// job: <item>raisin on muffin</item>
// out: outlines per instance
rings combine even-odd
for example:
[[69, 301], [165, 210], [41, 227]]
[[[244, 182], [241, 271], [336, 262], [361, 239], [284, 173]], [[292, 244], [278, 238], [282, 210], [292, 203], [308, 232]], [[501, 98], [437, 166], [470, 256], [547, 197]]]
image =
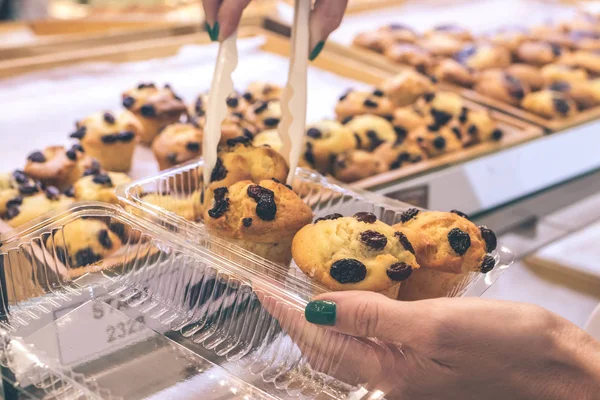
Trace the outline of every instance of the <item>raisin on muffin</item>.
[[338, 120], [345, 124], [356, 116], [367, 114], [371, 114], [391, 119], [394, 107], [393, 103], [385, 96], [381, 90], [376, 89], [371, 92], [349, 90], [341, 96], [335, 108], [335, 112]]
[[469, 146], [477, 143], [489, 141], [499, 141], [503, 136], [503, 131], [497, 125], [490, 115], [490, 111], [486, 109], [476, 110], [469, 109], [464, 107], [459, 117], [454, 120], [454, 123], [451, 123], [451, 128], [456, 134], [460, 133], [461, 139], [464, 146]]
[[521, 105], [524, 109], [533, 113], [549, 119], [564, 118], [574, 116], [577, 112], [577, 107], [574, 101], [564, 94], [560, 92], [548, 90], [544, 90], [528, 94], [523, 100]]
[[254, 125], [260, 130], [274, 129], [278, 126], [282, 116], [281, 104], [280, 104], [279, 100], [271, 100], [267, 101], [259, 101], [250, 106], [246, 112], [245, 119]]
[[553, 91], [563, 93], [577, 104], [578, 108], [582, 110], [594, 107], [600, 104], [600, 92], [592, 85], [591, 85], [586, 81], [581, 82], [581, 81], [570, 82], [564, 81], [558, 81], [549, 85], [546, 89]]
[[288, 266], [291, 260], [291, 250], [292, 240], [297, 231], [312, 220], [312, 210], [302, 200], [298, 195], [285, 185], [271, 179], [261, 181], [257, 184], [250, 181], [240, 181], [229, 187], [222, 187], [215, 189], [213, 206], [205, 212], [204, 220], [208, 229], [219, 236], [227, 238], [234, 243], [250, 251], [274, 262]]
[[429, 157], [434, 157], [458, 151], [462, 148], [461, 136], [449, 126], [441, 126], [434, 124], [420, 127], [414, 130], [409, 133], [409, 138], [417, 143]]
[[428, 122], [430, 121], [434, 124], [440, 126], [446, 125], [453, 117], [459, 116], [463, 108], [463, 100], [461, 96], [455, 93], [446, 91], [438, 91], [434, 93], [427, 93], [419, 99], [415, 105], [422, 113], [428, 117]]
[[253, 102], [262, 101], [281, 100], [283, 93], [283, 88], [276, 84], [260, 81], [256, 81], [249, 84], [246, 89], [242, 96], [245, 100], [251, 103]]
[[408, 132], [419, 127], [434, 122], [431, 116], [425, 114], [423, 110], [415, 105], [408, 106], [397, 108], [394, 112], [392, 123], [398, 139], [401, 140], [407, 136]]
[[332, 214], [318, 219], [312, 224], [306, 225], [294, 237], [292, 248], [293, 258], [298, 267], [311, 278], [332, 290], [363, 290], [381, 292], [396, 299], [399, 286], [410, 277], [419, 266], [414, 254], [414, 250], [409, 240], [397, 232], [390, 226], [378, 220], [373, 213], [359, 212], [353, 217], [344, 217], [339, 214]]
[[118, 204], [118, 199], [115, 192], [115, 187], [131, 182], [131, 180], [125, 173], [109, 172], [107, 173], [101, 173], [94, 175], [88, 175], [78, 180], [73, 187], [75, 199], [79, 201], [98, 201], [113, 204]]
[[191, 123], [175, 123], [167, 126], [158, 136], [154, 141], [152, 145], [152, 150], [161, 170], [167, 169], [176, 165], [198, 157], [202, 154], [201, 149], [203, 132]]
[[507, 68], [505, 70], [508, 74], [513, 76], [530, 87], [530, 89], [534, 91], [539, 90], [544, 86], [545, 82], [539, 67], [527, 64], [516, 63], [511, 65]]
[[29, 196], [18, 196], [10, 200], [7, 205], [7, 211], [5, 217], [6, 222], [13, 227], [17, 227], [34, 219], [50, 211], [66, 209], [74, 200], [61, 193], [56, 187], [48, 186], [45, 190]]
[[170, 86], [166, 85], [163, 89], [158, 89], [154, 83], [141, 83], [137, 87], [127, 91], [122, 94], [122, 98], [123, 106], [130, 111], [139, 121], [142, 127], [140, 138], [141, 143], [149, 145], [164, 126], [177, 122], [180, 118], [188, 113], [187, 107], [179, 96], [174, 93]]
[[393, 170], [398, 169], [404, 166], [417, 163], [428, 158], [427, 154], [423, 150], [412, 138], [407, 138], [400, 143], [385, 143], [377, 148], [373, 153], [374, 158], [381, 162], [381, 164], [387, 166], [384, 168], [380, 168], [382, 171], [386, 169]]
[[481, 94], [507, 103], [513, 105], [518, 106], [521, 102], [530, 92], [530, 87], [524, 82], [512, 75], [501, 70], [487, 70], [480, 74], [474, 87], [475, 91]]
[[138, 120], [128, 111], [124, 111], [120, 115], [116, 115], [110, 112], [102, 112], [96, 113], [76, 123], [77, 130], [69, 136], [78, 140], [87, 154], [99, 161], [103, 169], [110, 171], [121, 172], [126, 172], [130, 170], [137, 137], [141, 135], [142, 127]]
[[70, 187], [73, 183], [86, 174], [87, 170], [94, 170], [98, 168], [97, 161], [85, 154], [83, 148], [79, 145], [75, 145], [68, 149], [62, 146], [52, 146], [47, 148], [43, 151], [36, 151], [28, 155], [24, 171], [28, 176], [45, 184], [58, 187], [61, 190], [65, 190]]
[[384, 142], [390, 142], [394, 143], [398, 140], [398, 136], [394, 127], [388, 120], [375, 115], [361, 115], [354, 118], [344, 126], [354, 135], [356, 146], [356, 148], [372, 151]]
[[356, 147], [356, 139], [353, 132], [350, 127], [352, 121], [345, 126], [336, 121], [326, 120], [322, 120], [309, 126], [306, 132], [305, 141], [305, 150], [303, 154], [303, 160], [309, 165], [324, 175], [331, 173], [332, 165], [337, 155]]

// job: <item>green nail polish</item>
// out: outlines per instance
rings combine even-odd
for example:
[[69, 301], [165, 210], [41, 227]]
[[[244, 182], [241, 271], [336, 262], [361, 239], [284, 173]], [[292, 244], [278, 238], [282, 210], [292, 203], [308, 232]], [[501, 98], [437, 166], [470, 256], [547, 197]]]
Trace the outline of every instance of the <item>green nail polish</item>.
[[322, 325], [331, 326], [335, 325], [336, 319], [336, 303], [329, 301], [312, 301], [307, 304], [305, 311], [305, 317], [308, 322], [315, 324]]
[[317, 43], [317, 44], [311, 52], [310, 52], [309, 56], [309, 60], [312, 61], [317, 58], [318, 55], [320, 54], [324, 47], [325, 43], [324, 41], [321, 41]]
[[217, 22], [216, 21], [214, 27], [211, 27], [209, 23], [205, 21], [205, 26], [211, 40], [212, 41], [216, 41], [218, 40], [219, 32], [219, 23]]

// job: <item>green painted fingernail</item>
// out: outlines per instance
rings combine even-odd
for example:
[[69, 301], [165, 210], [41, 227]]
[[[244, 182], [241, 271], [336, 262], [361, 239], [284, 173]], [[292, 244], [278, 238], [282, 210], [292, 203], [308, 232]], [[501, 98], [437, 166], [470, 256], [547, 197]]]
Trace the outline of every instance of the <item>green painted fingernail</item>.
[[210, 24], [207, 22], [205, 22], [205, 26], [211, 40], [212, 41], [217, 41], [219, 36], [219, 23], [217, 22], [216, 21], [214, 27], [211, 28]]
[[335, 325], [336, 319], [336, 303], [329, 301], [312, 301], [307, 304], [305, 311], [305, 317], [307, 321], [311, 323], [320, 325], [331, 326]]
[[317, 58], [318, 55], [320, 54], [324, 47], [325, 43], [324, 41], [321, 41], [317, 43], [317, 44], [314, 48], [309, 55], [309, 60], [312, 61]]

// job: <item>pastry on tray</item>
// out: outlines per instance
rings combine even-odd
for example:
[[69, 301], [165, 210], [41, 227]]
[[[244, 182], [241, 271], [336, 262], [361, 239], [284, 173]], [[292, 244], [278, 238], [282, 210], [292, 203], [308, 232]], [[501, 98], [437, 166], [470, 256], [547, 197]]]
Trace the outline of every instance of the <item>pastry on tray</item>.
[[414, 43], [419, 37], [418, 33], [417, 33], [410, 27], [406, 25], [397, 23], [390, 23], [392, 24], [385, 25], [377, 29], [378, 32], [382, 32], [390, 36], [395, 43]]
[[428, 37], [437, 36], [441, 35], [449, 37], [465, 42], [471, 42], [474, 38], [471, 32], [466, 28], [456, 24], [441, 24], [435, 26], [431, 29], [425, 32], [425, 36]]
[[480, 74], [474, 87], [475, 91], [485, 96], [513, 105], [518, 106], [522, 101], [530, 92], [530, 87], [524, 82], [512, 75], [501, 70], [486, 70]]
[[487, 40], [493, 44], [504, 47], [513, 53], [524, 41], [528, 40], [528, 32], [527, 28], [518, 26], [510, 26], [508, 27], [503, 27], [487, 37]]
[[10, 226], [17, 227], [34, 219], [50, 211], [64, 209], [75, 200], [64, 195], [56, 187], [48, 186], [43, 190], [41, 189], [36, 193], [32, 195], [18, 196], [10, 200], [7, 205], [7, 210], [4, 219]]
[[128, 90], [122, 94], [122, 100], [123, 106], [134, 114], [138, 119], [142, 127], [140, 138], [141, 143], [149, 145], [160, 131], [165, 126], [179, 121], [181, 117], [188, 114], [188, 110], [185, 104], [180, 97], [178, 97], [168, 85], [163, 88], [158, 88], [154, 83], [141, 83], [136, 88]]
[[438, 92], [427, 93], [419, 99], [415, 105], [425, 115], [431, 117], [433, 123], [439, 126], [447, 124], [453, 117], [459, 116], [463, 109], [463, 100], [461, 96], [455, 93], [447, 91], [436, 91]]
[[121, 172], [126, 172], [130, 170], [137, 139], [142, 133], [142, 127], [140, 122], [129, 111], [125, 111], [117, 115], [110, 112], [98, 112], [76, 123], [77, 130], [69, 136], [78, 140], [87, 154], [99, 161], [103, 169], [110, 171]]
[[190, 221], [196, 221], [202, 219], [204, 209], [200, 201], [200, 191], [196, 191], [188, 196], [178, 197], [175, 195], [163, 195], [155, 193], [151, 193], [143, 196], [143, 201], [148, 204], [155, 206], [180, 216]]
[[331, 173], [333, 163], [337, 155], [356, 148], [357, 144], [356, 133], [352, 129], [357, 120], [364, 117], [358, 117], [346, 125], [330, 120], [323, 120], [315, 123], [308, 126], [305, 139], [305, 149], [303, 155], [303, 159], [313, 168], [325, 175]]
[[434, 63], [434, 59], [429, 52], [421, 47], [411, 43], [395, 43], [385, 49], [385, 56], [390, 60], [396, 63], [409, 65], [420, 71], [426, 71], [430, 69]]
[[198, 157], [202, 154], [201, 151], [203, 132], [193, 124], [189, 123], [175, 123], [165, 127], [155, 139], [152, 145], [152, 150], [161, 170], [165, 170], [174, 166]]
[[394, 111], [392, 123], [396, 132], [397, 138], [407, 137], [408, 132], [421, 126], [429, 123], [433, 121], [432, 117], [430, 115], [426, 115], [422, 109], [415, 105], [409, 105], [411, 106], [399, 107]]
[[560, 59], [559, 62], [570, 66], [582, 68], [586, 69], [589, 73], [597, 75], [600, 74], [600, 50], [578, 50], [571, 53], [564, 54]]
[[252, 142], [253, 146], [258, 147], [264, 147], [262, 146], [270, 147], [279, 152], [282, 147], [282, 142], [278, 132], [275, 128], [271, 130], [262, 131], [254, 136]]
[[432, 93], [435, 89], [435, 85], [430, 77], [424, 75], [412, 70], [408, 70], [400, 73], [382, 83], [380, 88], [389, 98], [395, 105], [396, 107], [400, 107], [412, 104], [420, 97], [427, 93]]
[[276, 129], [281, 119], [282, 113], [281, 106], [279, 100], [269, 100], [267, 101], [258, 101], [251, 105], [247, 110], [245, 116], [246, 120], [253, 124], [260, 130]]
[[474, 83], [475, 77], [474, 71], [465, 65], [451, 58], [447, 58], [440, 61], [433, 69], [433, 76], [440, 81], [447, 82], [466, 87], [470, 87]]
[[62, 146], [52, 146], [47, 148], [43, 151], [35, 151], [29, 154], [23, 171], [30, 177], [43, 183], [48, 185], [55, 186], [62, 190], [65, 190], [81, 177], [85, 175], [86, 171], [92, 169], [97, 169], [97, 162], [93, 159], [85, 154], [84, 149], [79, 145], [75, 145], [68, 149]]
[[468, 45], [459, 51], [454, 57], [457, 61], [474, 71], [478, 71], [495, 68], [507, 68], [511, 63], [511, 52], [504, 47], [487, 44], [482, 44], [480, 45]]
[[419, 40], [417, 43], [423, 48], [435, 56], [443, 57], [442, 56], [450, 57], [459, 51], [464, 47], [465, 43], [464, 41], [445, 33], [433, 33], [427, 37]]
[[548, 90], [544, 90], [530, 93], [523, 99], [521, 104], [524, 109], [540, 116], [551, 119], [571, 117], [577, 114], [577, 107], [574, 101], [564, 94], [560, 92]]
[[118, 204], [118, 199], [115, 192], [115, 188], [121, 185], [131, 182], [131, 180], [125, 173], [111, 172], [101, 173], [93, 175], [88, 175], [81, 178], [74, 184], [73, 189], [76, 200], [81, 201], [98, 201], [113, 204]]
[[414, 271], [411, 277], [400, 288], [399, 300], [419, 300], [429, 298], [450, 296], [460, 289], [464, 289], [470, 278], [469, 274], [475, 272], [488, 273], [495, 265], [495, 259], [489, 254], [497, 248], [497, 239], [493, 232], [484, 226], [478, 227], [471, 222], [464, 213], [456, 212], [449, 212], [421, 211], [417, 209], [410, 209], [402, 214], [400, 222], [393, 226], [395, 230], [403, 234], [410, 242], [415, 252], [416, 260], [421, 268]]
[[371, 114], [391, 119], [394, 107], [394, 104], [385, 96], [381, 90], [376, 89], [370, 92], [350, 90], [343, 94], [339, 99], [339, 101], [335, 107], [335, 112], [338, 120], [345, 124], [356, 116], [366, 114]]
[[562, 93], [575, 102], [580, 110], [591, 108], [600, 105], [600, 93], [598, 89], [586, 82], [576, 82], [558, 81], [548, 85], [547, 89], [553, 91]]
[[409, 133], [409, 138], [417, 143], [429, 157], [434, 157], [458, 151], [463, 148], [461, 135], [456, 130], [449, 126], [442, 126], [434, 124], [430, 124], [416, 129]]
[[357, 47], [371, 50], [380, 53], [384, 53], [384, 51], [395, 43], [393, 37], [387, 31], [379, 30], [375, 30], [377, 31], [362, 32], [355, 36], [353, 40], [352, 44]]
[[454, 120], [454, 124], [452, 128], [457, 127], [459, 130], [461, 137], [461, 141], [465, 147], [478, 143], [489, 141], [499, 141], [503, 136], [503, 131], [498, 127], [496, 122], [492, 118], [489, 110], [485, 109], [479, 110], [471, 110], [465, 107], [458, 118]]
[[340, 181], [348, 183], [353, 182], [373, 176], [386, 171], [388, 168], [374, 153], [363, 150], [355, 149], [337, 155], [332, 165], [332, 175]]
[[582, 82], [586, 82], [589, 78], [587, 71], [582, 68], [578, 68], [560, 64], [549, 64], [541, 68], [540, 73], [543, 79], [544, 85], [550, 85], [557, 82], [577, 83]]
[[367, 212], [360, 212], [351, 217], [344, 217], [339, 214], [332, 214], [318, 219], [312, 224], [304, 226], [293, 239], [292, 252], [295, 263], [302, 271], [317, 282], [322, 284], [331, 290], [364, 290], [380, 292], [392, 298], [397, 298], [398, 290], [419, 267], [412, 245], [407, 237], [390, 226], [378, 220], [374, 214]]
[[285, 185], [269, 179], [261, 181], [257, 184], [247, 180], [238, 182], [228, 187], [219, 187], [214, 190], [214, 199], [210, 208], [206, 210], [204, 217], [205, 224], [210, 231], [250, 251], [278, 264], [289, 265], [292, 256], [291, 252], [292, 240], [297, 231], [312, 221], [312, 210], [302, 200], [298, 195]]
[[517, 48], [515, 53], [517, 58], [523, 63], [541, 66], [554, 62], [559, 59], [563, 51], [560, 46], [545, 42], [528, 41], [523, 43]]
[[411, 138], [407, 138], [399, 143], [393, 143], [387, 142], [378, 147], [373, 153], [374, 158], [379, 161], [382, 165], [386, 166], [379, 169], [386, 169], [393, 170], [398, 169], [404, 166], [416, 163], [428, 158], [426, 154], [416, 141]]
[[[390, 142], [394, 143], [398, 138], [393, 125], [387, 120], [381, 117], [374, 115], [367, 114], [355, 117], [345, 125], [345, 128], [354, 135], [356, 148], [372, 151], [384, 142]], [[346, 146], [349, 146], [350, 142], [346, 139]]]
[[249, 84], [242, 96], [249, 102], [280, 100], [283, 94], [283, 88], [275, 84], [261, 81], [256, 81]]
[[514, 77], [528, 86], [533, 91], [539, 90], [545, 85], [544, 77], [539, 67], [527, 64], [515, 63], [506, 68], [505, 72]]

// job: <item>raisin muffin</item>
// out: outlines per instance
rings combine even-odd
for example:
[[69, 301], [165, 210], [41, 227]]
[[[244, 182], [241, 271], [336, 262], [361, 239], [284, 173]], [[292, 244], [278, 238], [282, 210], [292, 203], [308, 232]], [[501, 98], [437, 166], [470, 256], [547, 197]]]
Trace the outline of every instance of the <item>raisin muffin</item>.
[[384, 92], [394, 104], [395, 106], [400, 107], [412, 104], [420, 97], [426, 93], [434, 92], [435, 86], [431, 79], [431, 78], [412, 70], [407, 70], [383, 82], [380, 89]]
[[208, 94], [204, 93], [198, 96], [195, 101], [190, 107], [189, 112], [189, 114], [193, 115], [197, 117], [205, 117], [208, 105]]
[[454, 24], [443, 24], [432, 27], [433, 28], [425, 32], [425, 37], [429, 37], [442, 35], [456, 39], [465, 42], [469, 42], [474, 40], [473, 35], [469, 30], [464, 27]]
[[22, 203], [23, 197], [34, 195], [41, 191], [41, 183], [29, 178], [23, 171], [17, 170], [11, 173], [0, 174], [0, 218], [11, 218], [16, 216], [16, 209], [12, 209], [9, 214], [9, 208]]
[[407, 136], [408, 132], [420, 126], [433, 122], [433, 118], [426, 116], [422, 110], [414, 105], [407, 106], [398, 108], [394, 111], [392, 123], [398, 138], [403, 138]]
[[517, 63], [511, 65], [504, 71], [529, 86], [532, 91], [540, 90], [545, 84], [540, 68], [532, 65], [526, 64]]
[[143, 196], [143, 201], [148, 204], [150, 204], [173, 213], [190, 221], [195, 221], [201, 218], [203, 216], [197, 212], [199, 211], [203, 212], [203, 209], [200, 203], [200, 196], [199, 192], [194, 192], [192, 195], [184, 197], [177, 197], [169, 195], [163, 195], [152, 193]]
[[409, 133], [409, 138], [417, 143], [429, 157], [434, 157], [449, 153], [455, 152], [463, 148], [462, 147], [461, 136], [449, 126], [441, 126], [434, 124], [433, 124], [417, 128]]
[[573, 100], [564, 94], [559, 92], [548, 90], [543, 90], [528, 94], [523, 100], [521, 105], [524, 109], [533, 113], [549, 119], [561, 118], [565, 118], [573, 116], [577, 113], [577, 107]]
[[586, 69], [589, 73], [597, 75], [600, 74], [600, 50], [589, 51], [579, 50], [569, 54], [565, 54], [559, 61], [560, 63], [575, 67], [582, 68]]
[[505, 48], [488, 44], [483, 44], [479, 45], [469, 45], [465, 47], [455, 55], [455, 59], [468, 68], [475, 71], [478, 71], [495, 68], [507, 68], [511, 63], [511, 53]]
[[560, 46], [545, 42], [538, 42], [528, 41], [523, 43], [517, 48], [515, 53], [517, 58], [524, 63], [540, 66], [555, 62], [562, 55], [562, 50]]
[[131, 182], [131, 179], [124, 173], [109, 172], [107, 173], [101, 173], [94, 175], [88, 175], [78, 180], [73, 187], [75, 199], [79, 201], [97, 201], [114, 204], [118, 204], [118, 199], [115, 193], [115, 188], [121, 185]]
[[278, 152], [281, 151], [282, 146], [282, 142], [278, 132], [275, 128], [271, 130], [267, 130], [259, 133], [253, 138], [252, 142], [253, 146], [257, 147], [261, 147], [265, 146], [273, 149]]
[[465, 46], [465, 42], [454, 37], [445, 34], [437, 33], [429, 36], [418, 41], [417, 44], [435, 56], [444, 57], [451, 57]]
[[410, 27], [406, 25], [397, 23], [392, 23], [381, 27], [376, 31], [382, 32], [388, 35], [392, 38], [394, 42], [399, 43], [414, 43], [418, 39], [419, 35]]
[[579, 109], [585, 109], [594, 107], [598, 105], [600, 100], [600, 92], [586, 81], [576, 81], [574, 82], [558, 81], [551, 84], [546, 88], [549, 90], [562, 93], [574, 101], [577, 105]]
[[312, 221], [312, 210], [298, 195], [285, 185], [270, 179], [260, 181], [258, 185], [250, 181], [241, 181], [229, 187], [221, 187], [214, 190], [214, 202], [211, 208], [206, 211], [204, 217], [205, 224], [209, 230], [252, 252], [272, 261], [287, 266], [291, 260], [291, 249], [293, 236], [305, 225]]
[[65, 209], [73, 202], [73, 199], [62, 194], [56, 187], [48, 186], [44, 191], [28, 196], [18, 196], [12, 199], [7, 205], [7, 210], [5, 219], [10, 226], [17, 227], [38, 217], [50, 211]]
[[569, 83], [584, 82], [588, 81], [588, 74], [586, 70], [581, 68], [576, 68], [565, 65], [555, 64], [549, 64], [541, 68], [540, 72], [545, 85], [550, 85], [557, 82], [565, 82]]
[[176, 123], [168, 126], [162, 131], [154, 141], [152, 145], [152, 150], [161, 170], [167, 169], [176, 165], [193, 159], [201, 155], [201, 148], [203, 132], [192, 124], [188, 123]]
[[[361, 115], [354, 118], [344, 126], [354, 135], [355, 143], [357, 148], [372, 151], [384, 142], [396, 142], [398, 137], [392, 124], [387, 120], [381, 117], [366, 114], [368, 115]], [[350, 142], [345, 144], [349, 146]]]
[[369, 114], [377, 115], [386, 118], [391, 118], [394, 108], [394, 104], [385, 96], [381, 90], [376, 89], [372, 92], [358, 91], [350, 90], [341, 96], [335, 108], [337, 119], [343, 123], [346, 123], [354, 117], [358, 115]]
[[140, 138], [141, 143], [149, 145], [164, 126], [177, 122], [180, 118], [188, 113], [187, 107], [181, 99], [172, 90], [168, 85], [161, 89], [157, 88], [153, 83], [142, 83], [135, 88], [127, 91], [122, 94], [122, 98], [123, 106], [134, 114], [139, 121], [142, 127]]
[[474, 87], [475, 91], [481, 94], [513, 105], [518, 106], [530, 91], [530, 87], [524, 82], [510, 74], [500, 70], [487, 70], [480, 74]]
[[439, 126], [447, 124], [452, 118], [458, 116], [462, 112], [463, 106], [463, 101], [460, 95], [456, 93], [445, 91], [440, 91], [433, 93], [428, 93], [421, 97], [415, 105], [426, 115], [432, 118], [434, 124]]
[[415, 68], [419, 71], [427, 71], [433, 65], [434, 61], [433, 57], [424, 49], [414, 44], [408, 43], [396, 43], [386, 48], [384, 54], [388, 59], [396, 63], [409, 65]]
[[433, 70], [433, 75], [438, 81], [447, 82], [466, 87], [470, 87], [474, 82], [474, 73], [471, 69], [455, 60], [450, 58], [447, 58], [440, 61]]
[[[303, 158], [310, 166], [323, 174], [327, 174], [331, 173], [332, 164], [338, 154], [355, 148], [357, 143], [352, 126], [355, 124], [360, 123], [360, 119], [367, 116], [360, 116], [345, 126], [336, 121], [327, 120], [323, 120], [309, 126], [306, 132], [305, 141], [305, 149]], [[375, 129], [377, 124], [374, 123]]]
[[359, 212], [353, 217], [344, 217], [339, 214], [332, 214], [318, 219], [312, 224], [304, 226], [294, 237], [292, 248], [293, 259], [299, 268], [311, 278], [332, 290], [363, 290], [381, 292], [396, 300], [399, 287], [420, 267], [414, 255], [414, 249], [406, 235], [396, 231], [390, 226], [378, 220], [374, 214], [366, 212]]
[[124, 111], [120, 115], [116, 116], [110, 112], [102, 112], [96, 113], [76, 123], [77, 130], [69, 136], [72, 138], [79, 139], [81, 145], [88, 155], [98, 160], [104, 170], [119, 172], [126, 172], [130, 170], [137, 137], [141, 135], [142, 131], [142, 127], [139, 121], [128, 111]]
[[442, 297], [462, 291], [471, 278], [469, 273], [476, 272], [488, 273], [495, 265], [495, 259], [489, 253], [495, 250], [497, 243], [496, 237], [493, 232], [484, 226], [478, 227], [468, 220], [466, 215], [457, 211], [448, 213], [432, 211], [428, 212], [415, 209], [409, 209], [401, 215], [401, 221], [392, 227], [407, 237], [415, 251], [416, 259], [421, 267], [400, 289], [400, 300], [418, 300], [437, 297]]
[[360, 180], [365, 179], [387, 170], [385, 165], [381, 160], [377, 158], [375, 154], [367, 151], [354, 149], [344, 153], [338, 154], [332, 165], [332, 175], [337, 179], [346, 183], [351, 183]]
[[485, 109], [477, 110], [473, 110], [465, 108], [464, 107], [459, 118], [455, 119], [451, 129], [456, 133], [460, 133], [461, 139], [463, 146], [469, 146], [478, 143], [492, 140], [493, 141], [499, 141], [503, 136], [503, 131], [497, 127], [497, 123], [492, 118], [489, 110]]
[[[241, 117], [237, 114], [230, 114], [226, 115], [221, 125], [221, 137], [219, 143], [221, 145], [225, 145], [228, 140], [243, 136], [252, 139], [257, 134], [258, 130], [254, 124], [245, 119], [245, 117]], [[204, 130], [205, 128], [206, 120], [204, 116], [190, 119], [189, 123], [192, 123], [197, 129]]]
[[426, 154], [418, 144], [411, 138], [407, 138], [400, 143], [385, 143], [378, 147], [373, 153], [374, 158], [380, 162], [383, 167], [379, 170], [383, 172], [388, 169], [393, 170], [412, 164], [419, 162], [427, 158]]
[[526, 28], [517, 26], [511, 26], [509, 27], [504, 27], [500, 28], [497, 32], [492, 34], [487, 37], [487, 40], [491, 43], [495, 45], [504, 47], [511, 52], [513, 52], [524, 42], [528, 39], [528, 32]]
[[28, 156], [24, 171], [28, 176], [45, 184], [58, 187], [61, 190], [65, 190], [85, 174], [87, 170], [96, 169], [97, 167], [95, 160], [85, 154], [83, 148], [79, 145], [74, 145], [68, 150], [61, 146], [52, 146], [47, 148], [43, 151], [35, 151]]
[[253, 102], [262, 101], [280, 100], [282, 96], [283, 92], [283, 88], [277, 85], [272, 83], [268, 83], [260, 81], [256, 81], [249, 84], [246, 90], [242, 96], [245, 100], [251, 103]]
[[569, 31], [569, 37], [573, 43], [573, 47], [580, 50], [589, 50], [593, 51], [600, 50], [600, 32], [580, 31]]
[[282, 113], [280, 102], [277, 100], [270, 100], [268, 101], [258, 101], [249, 107], [246, 113], [246, 119], [260, 130], [276, 129], [281, 119]]
[[352, 44], [357, 47], [366, 49], [380, 53], [383, 53], [388, 47], [392, 46], [395, 42], [392, 36], [387, 31], [379, 30], [374, 31], [362, 32], [354, 37]]
[[119, 249], [122, 245], [121, 241], [117, 235], [111, 231], [107, 225], [102, 221], [94, 219], [78, 219], [65, 225], [62, 230], [56, 232], [46, 240], [46, 246], [50, 252], [53, 252], [57, 259], [69, 269], [69, 274], [73, 277], [79, 276], [86, 272], [91, 272], [86, 267], [99, 262]]

